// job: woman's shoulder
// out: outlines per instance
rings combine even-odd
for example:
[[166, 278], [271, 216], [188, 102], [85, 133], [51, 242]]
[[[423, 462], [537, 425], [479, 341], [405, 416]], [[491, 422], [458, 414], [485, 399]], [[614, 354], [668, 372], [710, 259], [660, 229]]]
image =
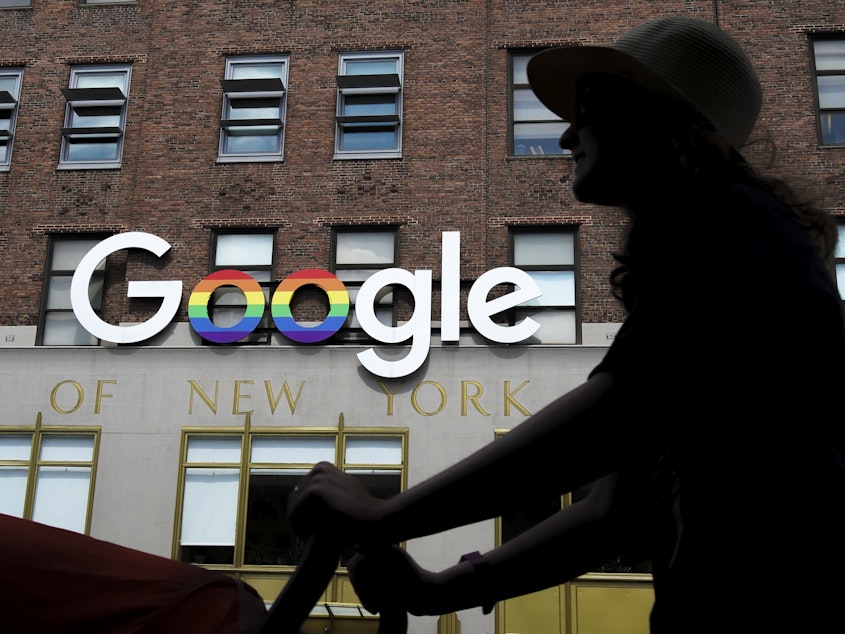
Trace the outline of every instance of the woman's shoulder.
[[711, 210], [720, 214], [734, 214], [724, 218], [727, 222], [739, 220], [743, 217], [774, 214], [789, 213], [784, 204], [771, 192], [760, 186], [738, 182], [724, 182], [707, 188], [698, 199], [707, 205], [711, 206]]
[[743, 183], [728, 182], [713, 188], [706, 194], [699, 197], [700, 204], [706, 205], [708, 211], [716, 221], [709, 224], [710, 230], [722, 233], [722, 240], [743, 242], [764, 240], [769, 247], [774, 246], [772, 241], [790, 244], [800, 243], [806, 246], [810, 246], [809, 238], [790, 209], [772, 192], [761, 186]]

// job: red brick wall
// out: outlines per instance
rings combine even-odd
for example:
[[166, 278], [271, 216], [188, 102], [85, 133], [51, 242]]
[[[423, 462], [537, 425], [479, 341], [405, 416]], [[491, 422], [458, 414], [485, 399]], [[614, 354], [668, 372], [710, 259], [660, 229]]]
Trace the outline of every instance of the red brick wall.
[[[584, 43], [608, 44], [622, 31], [659, 14], [681, 13], [720, 21], [748, 50], [764, 84], [766, 102], [758, 130], [778, 143], [778, 168], [819, 185], [831, 210], [845, 215], [845, 148], [818, 148], [807, 33], [845, 31], [845, 6], [829, 2], [555, 2], [534, 0], [392, 1], [342, 2], [275, 0], [180, 2], [141, 0], [136, 4], [85, 6], [74, 0], [33, 0], [31, 9], [0, 10], [1, 65], [26, 67], [10, 172], [0, 174], [0, 262], [4, 275], [0, 325], [36, 324], [49, 234], [141, 230], [158, 234], [175, 246], [161, 263], [137, 253], [117, 258], [114, 279], [182, 279], [186, 290], [180, 319], [186, 320], [187, 295], [208, 270], [210, 231], [215, 228], [278, 227], [277, 277], [305, 267], [329, 267], [330, 227], [337, 224], [400, 223], [400, 267], [433, 269], [439, 279], [441, 230], [462, 231], [463, 278], [472, 279], [491, 267], [508, 264], [507, 226], [552, 223], [576, 224], [580, 227], [582, 314], [584, 322], [616, 322], [623, 318], [606, 282], [624, 222], [621, 212], [576, 203], [568, 189], [571, 161], [564, 157], [537, 159], [508, 157], [508, 48]], [[403, 157], [397, 160], [333, 160], [337, 53], [369, 49], [395, 49], [405, 51]], [[289, 53], [290, 59], [284, 163], [215, 163], [226, 55]], [[57, 171], [65, 102], [60, 90], [68, 81], [71, 65], [92, 62], [133, 64], [122, 169]], [[109, 321], [143, 319], [144, 309], [125, 300], [125, 284], [116, 283], [107, 298]]]

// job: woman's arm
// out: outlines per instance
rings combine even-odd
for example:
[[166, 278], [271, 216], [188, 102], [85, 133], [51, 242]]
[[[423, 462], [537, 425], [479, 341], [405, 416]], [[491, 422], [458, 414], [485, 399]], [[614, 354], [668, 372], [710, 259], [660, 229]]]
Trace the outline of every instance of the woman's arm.
[[624, 424], [608, 413], [614, 384], [610, 374], [596, 374], [585, 383], [561, 397], [499, 439], [425, 481], [387, 500], [371, 498], [359, 482], [326, 463], [319, 465], [308, 474], [289, 498], [288, 514], [299, 535], [330, 530], [353, 542], [387, 544], [434, 533], [499, 515], [531, 499], [545, 499], [551, 494], [561, 494], [593, 481], [621, 467], [626, 456], [631, 454], [634, 431], [626, 420]]
[[568, 581], [618, 556], [629, 541], [635, 508], [632, 482], [619, 473], [614, 473], [596, 482], [586, 498], [566, 508], [499, 547], [486, 553], [481, 565], [465, 560], [439, 573], [423, 570], [403, 551], [397, 548], [374, 547], [366, 549], [349, 563], [350, 578], [364, 606], [370, 611], [377, 612], [384, 607], [403, 609], [415, 615], [437, 615], [478, 606], [490, 606], [497, 601], [530, 593]]

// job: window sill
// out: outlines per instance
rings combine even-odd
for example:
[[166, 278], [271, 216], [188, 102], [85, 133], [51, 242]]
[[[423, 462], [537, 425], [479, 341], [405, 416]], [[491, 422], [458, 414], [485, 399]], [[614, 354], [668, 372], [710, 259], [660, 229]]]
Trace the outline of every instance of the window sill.
[[402, 152], [392, 151], [390, 152], [370, 152], [348, 153], [335, 153], [333, 157], [334, 160], [349, 160], [372, 159], [402, 159]]
[[547, 160], [571, 158], [573, 154], [569, 153], [564, 154], [554, 154], [532, 155], [509, 155], [505, 158], [508, 160], [515, 160], [519, 161], [526, 160]]
[[218, 156], [215, 162], [219, 164], [226, 163], [243, 163], [266, 162], [284, 162], [284, 157], [280, 155], [252, 155], [248, 156]]
[[107, 163], [81, 163], [60, 163], [56, 169], [61, 171], [80, 170], [105, 169], [120, 169], [122, 166], [121, 162]]

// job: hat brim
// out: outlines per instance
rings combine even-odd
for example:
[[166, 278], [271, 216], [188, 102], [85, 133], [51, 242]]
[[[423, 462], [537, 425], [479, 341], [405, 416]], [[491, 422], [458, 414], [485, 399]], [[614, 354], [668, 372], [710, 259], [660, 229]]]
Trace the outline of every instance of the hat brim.
[[576, 92], [579, 79], [585, 75], [594, 74], [623, 75], [644, 88], [657, 93], [684, 98], [674, 87], [633, 57], [617, 49], [609, 47], [579, 46], [548, 49], [537, 54], [530, 59], [527, 68], [527, 73], [530, 86], [537, 97], [549, 110], [567, 121], [573, 121], [576, 110]]

